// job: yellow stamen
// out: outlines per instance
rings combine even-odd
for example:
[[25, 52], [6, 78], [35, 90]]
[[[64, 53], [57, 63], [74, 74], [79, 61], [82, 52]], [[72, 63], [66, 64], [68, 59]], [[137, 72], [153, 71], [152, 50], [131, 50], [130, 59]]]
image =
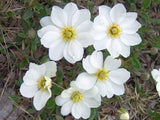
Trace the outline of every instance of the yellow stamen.
[[96, 74], [98, 80], [102, 81], [106, 80], [107, 76], [108, 76], [108, 72], [104, 69], [99, 69], [97, 73]]
[[43, 77], [39, 80], [38, 85], [39, 89], [46, 90], [47, 88], [51, 88], [52, 83], [51, 85], [51, 79], [45, 76]]
[[73, 92], [71, 96], [71, 100], [75, 102], [80, 102], [82, 99], [83, 98], [82, 93], [78, 92], [80, 91], [76, 91], [74, 92]]
[[66, 41], [70, 41], [75, 38], [76, 34], [74, 29], [72, 29], [74, 28], [70, 26], [68, 27], [64, 27], [62, 31], [62, 38]]
[[110, 26], [107, 32], [110, 36], [115, 38], [116, 37], [120, 36], [121, 30], [119, 26], [115, 24], [114, 24]]

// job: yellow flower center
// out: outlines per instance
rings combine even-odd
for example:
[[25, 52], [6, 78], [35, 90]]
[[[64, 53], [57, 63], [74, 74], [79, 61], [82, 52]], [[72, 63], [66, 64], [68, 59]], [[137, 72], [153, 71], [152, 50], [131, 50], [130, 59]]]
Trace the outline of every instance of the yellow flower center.
[[121, 30], [119, 26], [115, 24], [114, 24], [110, 26], [107, 32], [108, 32], [108, 34], [112, 37], [116, 37], [120, 36]]
[[73, 100], [75, 102], [80, 102], [82, 99], [83, 98], [82, 93], [78, 92], [80, 91], [77, 91], [73, 92], [71, 96], [71, 100]]
[[104, 69], [99, 69], [97, 73], [96, 74], [98, 80], [102, 81], [106, 80], [107, 76], [108, 76], [108, 72]]
[[38, 85], [39, 89], [44, 90], [48, 89], [46, 88], [51, 88], [52, 84], [51, 83], [51, 79], [48, 77], [45, 76], [43, 77], [39, 80]]
[[72, 41], [70, 40], [74, 39], [76, 34], [74, 29], [72, 29], [74, 28], [70, 26], [68, 27], [64, 27], [62, 31], [62, 38], [67, 41]]

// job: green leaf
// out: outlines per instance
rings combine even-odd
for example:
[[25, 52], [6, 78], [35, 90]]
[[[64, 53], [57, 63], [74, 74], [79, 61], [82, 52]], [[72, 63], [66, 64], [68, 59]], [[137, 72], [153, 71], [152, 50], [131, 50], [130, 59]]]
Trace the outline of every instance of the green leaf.
[[57, 95], [59, 95], [62, 89], [54, 85], [52, 90], [52, 94], [56, 96]]
[[133, 11], [136, 11], [136, 7], [135, 3], [131, 3], [131, 7]]
[[47, 105], [47, 109], [54, 109], [55, 107], [55, 102], [52, 98], [48, 100]]
[[33, 12], [32, 11], [28, 9], [24, 14], [22, 17], [24, 17], [22, 18], [26, 20], [32, 17], [33, 16]]
[[97, 120], [95, 119], [97, 115], [97, 110], [95, 109], [91, 109], [91, 114], [89, 120]]
[[134, 58], [130, 59], [131, 65], [132, 65], [134, 69], [139, 70], [143, 69], [141, 68], [141, 64], [137, 57]]
[[39, 11], [42, 7], [42, 5], [38, 2], [37, 1], [33, 3], [34, 8], [38, 9]]
[[11, 95], [10, 98], [16, 103], [18, 103], [18, 96], [14, 95]]
[[139, 16], [141, 16], [140, 21], [142, 23], [146, 25], [148, 25], [149, 18], [148, 14], [144, 13], [143, 13]]
[[141, 4], [141, 8], [142, 7], [146, 9], [151, 5], [151, 0], [144, 0], [145, 1]]
[[58, 70], [56, 74], [57, 77], [56, 80], [58, 84], [61, 84], [63, 79], [64, 74], [63, 71], [59, 70]]
[[57, 115], [56, 118], [56, 120], [64, 120], [64, 118], [60, 116]]
[[27, 36], [23, 33], [18, 33], [18, 36], [22, 38], [25, 38]]
[[27, 111], [31, 114], [36, 113], [36, 110], [34, 109], [30, 109]]

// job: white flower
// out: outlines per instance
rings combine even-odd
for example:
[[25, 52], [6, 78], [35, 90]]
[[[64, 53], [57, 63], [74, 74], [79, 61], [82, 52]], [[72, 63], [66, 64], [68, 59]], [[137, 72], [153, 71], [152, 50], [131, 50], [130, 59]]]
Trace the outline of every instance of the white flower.
[[111, 98], [114, 94], [116, 95], [120, 95], [124, 94], [125, 89], [123, 84], [128, 80], [130, 76], [130, 72], [123, 68], [119, 68], [121, 65], [121, 60], [115, 59], [111, 56], [108, 56], [103, 63], [103, 57], [102, 52], [99, 52], [95, 51], [90, 55], [89, 55], [82, 61], [83, 63], [83, 67], [87, 72], [88, 73], [84, 72], [78, 75], [78, 76], [75, 83], [79, 88], [84, 89], [89, 89], [94, 86], [98, 87], [100, 93], [102, 97], [106, 96], [109, 98]]
[[59, 8], [61, 7], [53, 6], [52, 9], [51, 16], [49, 16], [43, 17], [40, 21], [41, 26], [42, 24], [42, 28], [38, 31], [38, 35], [41, 39], [40, 38], [41, 43], [44, 47], [49, 48], [49, 55], [50, 59], [57, 61], [64, 57], [68, 62], [73, 63], [82, 59], [84, 51], [84, 47], [87, 47], [92, 44], [93, 39], [92, 38], [92, 33], [90, 32], [92, 29], [92, 23], [90, 20], [91, 16], [89, 11], [88, 9], [84, 9], [78, 10], [76, 4], [72, 3], [68, 3], [64, 8], [64, 9]]
[[157, 90], [160, 97], [160, 68], [159, 70], [155, 69], [154, 68], [151, 72], [153, 79], [157, 82], [156, 87]]
[[101, 102], [101, 98], [98, 92], [98, 88], [96, 87], [94, 87], [88, 90], [79, 89], [75, 84], [75, 81], [72, 81], [71, 83], [71, 87], [63, 91], [60, 95], [56, 97], [55, 101], [58, 106], [62, 106], [61, 110], [61, 114], [64, 116], [68, 115], [70, 113], [77, 119], [81, 118], [81, 117], [85, 119], [89, 118], [91, 112], [90, 108], [96, 108], [100, 106]]
[[136, 33], [141, 26], [141, 24], [136, 20], [137, 16], [137, 13], [135, 12], [126, 12], [126, 10], [123, 4], [116, 4], [113, 8], [103, 5], [99, 7], [99, 14], [94, 20], [94, 24], [93, 26], [95, 34], [94, 38], [95, 38], [94, 48], [97, 50], [100, 50], [107, 49], [111, 55], [112, 56], [117, 57], [121, 54], [122, 56], [126, 58], [127, 57], [130, 55], [130, 46], [138, 45], [142, 40], [138, 33]]
[[50, 78], [56, 76], [57, 67], [55, 62], [54, 61], [50, 61], [41, 65], [33, 64], [35, 63], [30, 63], [29, 68], [29, 70], [28, 70], [23, 78], [23, 83], [21, 84], [20, 91], [21, 95], [25, 97], [30, 98], [34, 97], [33, 100], [33, 104], [36, 110], [40, 110], [44, 107], [48, 100], [51, 96], [51, 90], [52, 82]]

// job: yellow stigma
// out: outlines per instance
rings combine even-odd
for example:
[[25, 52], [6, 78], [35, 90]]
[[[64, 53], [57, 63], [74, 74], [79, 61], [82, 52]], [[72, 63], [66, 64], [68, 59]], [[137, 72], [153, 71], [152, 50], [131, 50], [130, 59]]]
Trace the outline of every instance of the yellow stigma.
[[112, 37], [116, 37], [120, 36], [121, 30], [119, 26], [115, 24], [114, 24], [110, 26], [107, 32], [108, 32], [108, 34]]
[[108, 76], [108, 72], [104, 69], [99, 69], [97, 73], [96, 74], [98, 80], [102, 81], [106, 80], [107, 76]]
[[81, 101], [83, 97], [81, 93], [78, 91], [74, 91], [76, 92], [73, 92], [71, 96], [71, 100], [75, 102], [80, 102]]
[[47, 90], [47, 88], [51, 88], [52, 84], [51, 83], [51, 79], [45, 76], [43, 77], [39, 80], [38, 85], [39, 89], [43, 90]]
[[76, 34], [74, 29], [72, 29], [74, 28], [70, 26], [68, 27], [64, 27], [62, 31], [62, 38], [67, 41], [72, 41], [70, 40], [74, 39]]

